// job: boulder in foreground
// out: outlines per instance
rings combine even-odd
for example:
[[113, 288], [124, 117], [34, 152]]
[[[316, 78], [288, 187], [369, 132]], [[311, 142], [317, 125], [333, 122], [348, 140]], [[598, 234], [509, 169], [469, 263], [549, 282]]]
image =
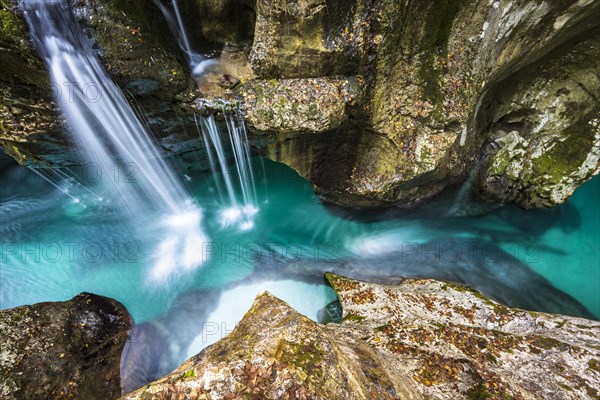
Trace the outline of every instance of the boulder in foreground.
[[299, 314], [282, 301], [267, 293], [259, 295], [252, 307], [231, 334], [187, 361], [171, 374], [122, 398], [127, 400], [142, 399], [389, 399], [580, 399], [597, 398], [600, 387], [600, 323], [583, 319], [523, 311], [504, 307], [465, 287], [432, 280], [408, 280], [394, 286], [365, 283], [333, 275], [327, 275], [344, 308], [344, 323], [320, 325]]
[[124, 306], [112, 299], [88, 293], [83, 293], [66, 302], [47, 302], [0, 311], [0, 340], [2, 344], [0, 355], [0, 399], [93, 399], [104, 400], [117, 398], [121, 393], [119, 370], [120, 358], [131, 324], [130, 316]]

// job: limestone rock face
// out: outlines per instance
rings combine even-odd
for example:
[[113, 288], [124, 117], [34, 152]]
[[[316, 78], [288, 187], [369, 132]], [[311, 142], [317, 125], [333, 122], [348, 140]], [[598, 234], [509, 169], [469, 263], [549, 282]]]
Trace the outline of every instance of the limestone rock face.
[[119, 372], [121, 353], [132, 323], [126, 308], [114, 300], [87, 293], [83, 293], [66, 302], [46, 303], [18, 307], [0, 311], [0, 338], [2, 343], [0, 362], [0, 398], [5, 399], [75, 398], [104, 400], [118, 397], [121, 392]]
[[278, 399], [307, 398], [331, 399], [402, 398], [416, 398], [415, 384], [399, 370], [390, 365], [391, 357], [383, 355], [366, 343], [342, 330], [331, 331], [328, 326], [321, 326], [298, 313], [282, 301], [265, 292], [259, 296], [244, 318], [228, 336], [184, 363], [180, 368], [165, 377], [123, 397], [125, 399], [168, 398], [196, 399], [203, 398], [219, 399], [248, 398]]
[[600, 156], [600, 119], [598, 97], [600, 90], [600, 78], [598, 74], [600, 63], [600, 31], [597, 30], [567, 45], [569, 49], [565, 52], [558, 51], [545, 62], [531, 66], [525, 75], [515, 79], [509, 78], [502, 87], [497, 89], [490, 140], [487, 151], [481, 154], [485, 159], [479, 176], [482, 196], [514, 202], [524, 207], [546, 207], [563, 202], [570, 197], [576, 187], [598, 172]]
[[[599, 25], [600, 4], [589, 0], [552, 2], [537, 0], [498, 1], [358, 1], [348, 7], [335, 0], [294, 1], [264, 0], [257, 3], [255, 37], [250, 59], [255, 73], [260, 77], [277, 79], [327, 77], [340, 73], [362, 77], [360, 105], [346, 112], [351, 122], [342, 128], [343, 133], [328, 137], [329, 146], [322, 146], [320, 137], [303, 135], [290, 136], [286, 129], [274, 130], [276, 141], [269, 145], [269, 154], [278, 154], [277, 159], [290, 165], [312, 181], [316, 189], [326, 200], [347, 205], [387, 205], [411, 206], [434, 196], [448, 187], [462, 183], [470, 172], [479, 176], [472, 195], [493, 202], [510, 201], [525, 207], [548, 207], [565, 201], [576, 187], [598, 172], [598, 102], [593, 97], [597, 93]], [[526, 132], [527, 158], [502, 147], [507, 121], [522, 126]], [[250, 119], [252, 127], [261, 132], [270, 115], [262, 115], [260, 120]], [[525, 164], [523, 174], [505, 166], [508, 157], [515, 164]], [[558, 166], [550, 172], [544, 162], [551, 159]], [[323, 179], [333, 165], [341, 172]], [[254, 115], [254, 103], [248, 102], [249, 115]], [[330, 149], [344, 149], [340, 157]]]
[[[198, 51], [214, 50], [224, 45], [231, 44], [251, 44], [254, 33], [256, 0], [187, 0], [177, 2], [181, 10], [182, 17], [192, 44]], [[170, 4], [170, 0], [163, 0], [163, 4]]]
[[597, 397], [600, 386], [600, 323], [583, 319], [523, 311], [502, 306], [465, 287], [429, 280], [408, 280], [393, 286], [364, 283], [328, 274], [328, 279], [338, 294], [343, 310], [343, 323], [320, 325], [299, 314], [283, 302], [266, 293], [261, 294], [232, 333], [187, 361], [178, 369], [165, 377], [123, 397], [128, 400], [153, 398], [176, 399], [225, 399], [250, 398], [273, 399], [473, 399], [477, 398], [552, 399], [584, 399]]
[[358, 82], [353, 78], [334, 77], [330, 78], [297, 79], [279, 80], [253, 80], [245, 84], [241, 89], [246, 102], [247, 110], [247, 120], [255, 129], [266, 132], [274, 132], [280, 137], [302, 133], [322, 133], [339, 129], [347, 121], [347, 108], [351, 106], [359, 96]]
[[364, 29], [361, 26], [361, 14], [367, 2], [359, 1], [350, 3], [340, 0], [256, 0], [256, 22], [254, 40], [250, 57], [253, 69], [259, 78], [302, 78], [317, 77], [355, 73], [361, 60], [361, 48]]
[[374, 347], [395, 354], [408, 375], [418, 384], [422, 398], [457, 399], [461, 398], [570, 399], [597, 398], [600, 388], [600, 370], [597, 365], [600, 354], [600, 322], [585, 319], [512, 309], [494, 302], [477, 292], [462, 286], [431, 280], [407, 280], [396, 286], [377, 285], [355, 281], [329, 274], [328, 279], [335, 289], [344, 308], [344, 326], [356, 326], [369, 329], [371, 333], [365, 340]]
[[[118, 84], [131, 90], [141, 98], [151, 95], [162, 97], [171, 97], [183, 91], [190, 82], [185, 69], [181, 63], [182, 59], [175, 40], [170, 33], [167, 23], [158, 8], [146, 1], [140, 0], [93, 0], [71, 1], [76, 19], [89, 35], [110, 75], [115, 78]], [[154, 85], [147, 82], [144, 86], [142, 81], [153, 81]]]

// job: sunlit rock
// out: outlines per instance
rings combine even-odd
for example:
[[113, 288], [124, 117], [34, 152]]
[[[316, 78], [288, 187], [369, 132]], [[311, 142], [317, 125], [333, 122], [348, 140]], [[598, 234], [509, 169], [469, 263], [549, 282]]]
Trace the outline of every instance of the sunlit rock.
[[394, 286], [364, 283], [333, 275], [327, 275], [343, 306], [343, 323], [320, 325], [299, 314], [282, 301], [265, 292], [259, 295], [243, 319], [229, 335], [187, 361], [171, 374], [127, 395], [122, 399], [169, 398], [235, 398], [254, 397], [269, 399], [294, 398], [351, 399], [406, 399], [540, 398], [573, 399], [597, 397], [600, 388], [599, 351], [600, 324], [595, 321], [557, 315], [529, 312], [505, 307], [465, 287], [432, 280], [408, 280]]

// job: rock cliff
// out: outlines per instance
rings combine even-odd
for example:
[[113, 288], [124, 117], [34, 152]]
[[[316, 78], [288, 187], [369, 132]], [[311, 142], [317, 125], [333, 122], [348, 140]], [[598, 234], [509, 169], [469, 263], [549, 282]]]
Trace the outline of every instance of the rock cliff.
[[[589, 0], [467, 0], [421, 1], [261, 0], [238, 2], [223, 0], [180, 1], [192, 44], [209, 55], [220, 55], [221, 62], [196, 83], [191, 80], [187, 66], [156, 5], [138, 1], [85, 0], [73, 3], [73, 9], [112, 76], [145, 110], [154, 133], [169, 152], [180, 154], [200, 149], [190, 113], [198, 109], [199, 99], [232, 101], [242, 109], [255, 142], [269, 158], [286, 163], [312, 182], [316, 191], [324, 200], [347, 206], [379, 207], [383, 206], [412, 207], [468, 181], [470, 198], [496, 204], [511, 202], [524, 207], [549, 207], [567, 200], [575, 188], [600, 171], [600, 108], [596, 93], [600, 92], [600, 2]], [[28, 45], [27, 31], [15, 1], [2, 1], [2, 57], [0, 142], [5, 151], [24, 163], [68, 162], [68, 144], [60, 134], [60, 126], [42, 65]], [[204, 167], [197, 151], [189, 160], [197, 168]], [[223, 75], [233, 76], [235, 85], [222, 85]]]

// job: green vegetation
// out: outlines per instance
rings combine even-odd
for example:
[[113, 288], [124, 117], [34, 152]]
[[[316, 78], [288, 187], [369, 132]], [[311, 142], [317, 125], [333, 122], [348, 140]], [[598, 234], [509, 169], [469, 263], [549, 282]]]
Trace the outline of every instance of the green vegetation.
[[565, 140], [554, 145], [554, 147], [543, 154], [539, 157], [532, 160], [532, 166], [536, 176], [540, 176], [545, 174], [549, 175], [553, 182], [557, 183], [577, 170], [581, 164], [585, 161], [590, 148], [592, 147], [593, 135], [584, 135], [579, 132], [575, 135], [572, 135]]
[[433, 114], [438, 117], [441, 112], [444, 99], [444, 96], [441, 90], [441, 78], [444, 71], [436, 65], [436, 58], [446, 56], [447, 50], [448, 40], [454, 20], [460, 9], [460, 0], [439, 0], [441, 1], [432, 2], [426, 12], [425, 29], [424, 35], [421, 41], [421, 48], [424, 52], [419, 72], [421, 79], [423, 80], [424, 96], [423, 100], [429, 100], [434, 106]]
[[477, 385], [472, 387], [465, 392], [465, 395], [467, 399], [472, 400], [484, 400], [492, 398], [492, 396], [490, 392], [488, 392], [484, 385], [481, 382]]
[[193, 369], [191, 369], [182, 374], [181, 379], [194, 378], [197, 376], [196, 373], [197, 372]]
[[347, 321], [360, 322], [366, 319], [366, 317], [357, 315], [355, 314], [350, 313], [343, 317], [343, 321]]

